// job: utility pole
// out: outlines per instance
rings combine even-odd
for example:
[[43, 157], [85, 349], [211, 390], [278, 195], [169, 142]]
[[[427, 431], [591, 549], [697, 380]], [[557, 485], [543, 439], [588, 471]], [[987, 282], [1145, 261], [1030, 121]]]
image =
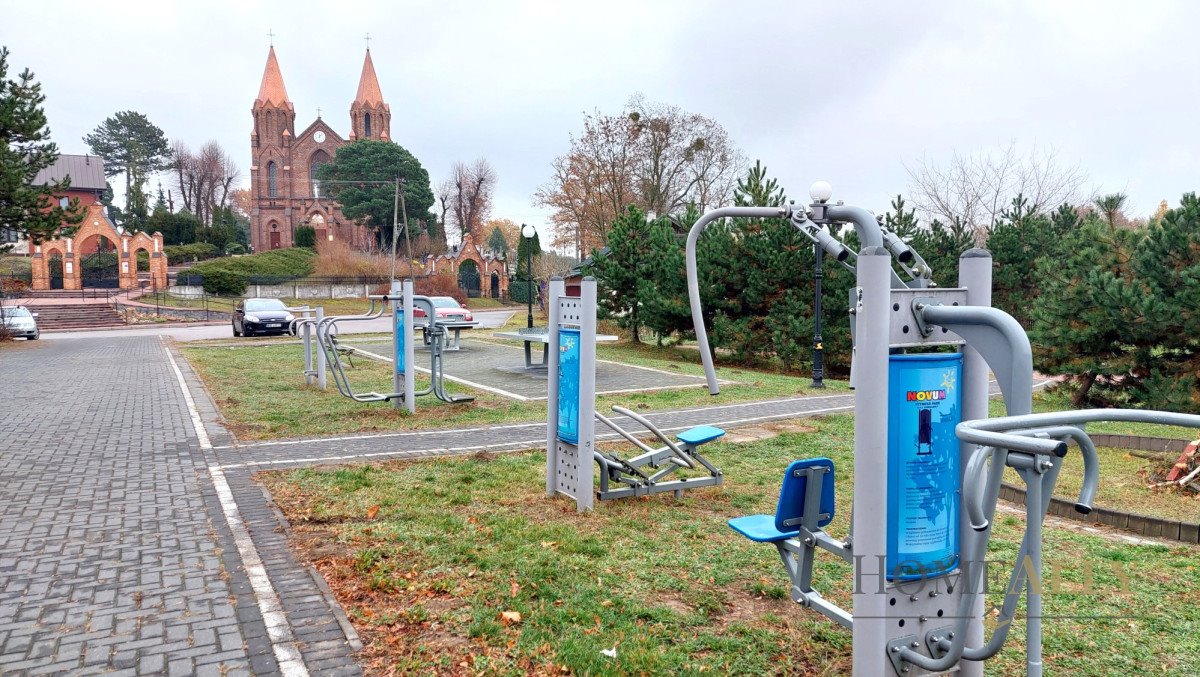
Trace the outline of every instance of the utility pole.
[[400, 198], [401, 194], [400, 187], [400, 177], [396, 177], [395, 182], [394, 204], [393, 217], [393, 229], [391, 233], [391, 280], [396, 280], [396, 232], [398, 224], [398, 214], [400, 206]]

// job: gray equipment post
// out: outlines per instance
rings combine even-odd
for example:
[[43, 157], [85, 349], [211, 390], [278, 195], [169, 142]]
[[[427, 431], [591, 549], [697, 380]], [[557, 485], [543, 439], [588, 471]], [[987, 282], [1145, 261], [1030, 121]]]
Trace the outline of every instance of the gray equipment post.
[[[989, 418], [988, 402], [989, 394], [988, 378], [989, 367], [978, 351], [968, 345], [963, 350], [962, 421]], [[992, 256], [984, 249], [971, 249], [961, 255], [959, 263], [959, 286], [967, 290], [967, 305], [992, 307]], [[984, 597], [975, 594], [970, 611], [971, 620], [968, 626], [966, 646], [981, 646], [984, 641], [983, 617], [984, 611]], [[986, 537], [972, 528], [967, 510], [960, 510], [960, 543], [962, 552], [976, 552], [975, 541]], [[965, 581], [968, 591], [981, 590], [984, 583], [985, 568], [980, 563], [968, 562], [965, 569], [975, 580]], [[983, 677], [983, 662], [963, 661], [959, 665], [962, 677]], [[963, 442], [960, 446], [961, 453], [960, 470], [965, 472], [976, 445]]]
[[312, 385], [315, 373], [314, 368], [314, 357], [312, 345], [312, 323], [305, 320], [302, 324], [305, 361], [305, 377], [306, 385]]
[[[316, 368], [318, 388], [323, 391], [327, 389], [327, 369], [326, 354], [324, 349], [317, 350], [316, 361]], [[316, 322], [315, 327], [319, 327], [324, 319], [324, 311], [323, 306], [319, 306], [316, 310], [315, 318]]]
[[404, 368], [403, 373], [403, 389], [405, 406], [410, 414], [415, 413], [415, 403], [414, 348], [412, 337], [412, 330], [414, 319], [413, 306], [414, 292], [412, 279], [405, 279], [402, 284], [402, 324], [396, 325], [395, 330], [403, 343]]
[[893, 670], [884, 648], [888, 638], [893, 615], [886, 592], [887, 519], [881, 519], [881, 511], [886, 512], [888, 485], [888, 429], [879, 422], [888, 420], [888, 372], [891, 271], [891, 259], [886, 249], [877, 246], [864, 248], [858, 255], [856, 300], [853, 308], [856, 324], [856, 376], [854, 438], [854, 480], [852, 521], [854, 568], [853, 621], [853, 674], [860, 677], [886, 675]]
[[[552, 279], [550, 286], [549, 351], [548, 384], [547, 495], [561, 493], [574, 499], [580, 512], [592, 509], [594, 500], [595, 400], [596, 285], [594, 277], [585, 277], [581, 284], [581, 297], [565, 296], [565, 285], [560, 278]], [[578, 330], [577, 382], [570, 373], [562, 381], [564, 344], [563, 329]], [[561, 420], [560, 412], [575, 413], [575, 442], [565, 440], [559, 432]], [[568, 392], [564, 392], [559, 383], [569, 384]]]
[[[402, 362], [399, 358], [403, 353], [408, 342], [404, 333], [411, 328], [411, 323], [405, 321], [405, 308], [409, 305], [407, 296], [401, 294], [401, 281], [393, 279], [390, 286], [389, 301], [392, 311], [392, 330], [393, 336], [392, 355], [397, 359], [393, 359], [393, 373], [392, 392], [406, 392], [401, 390], [404, 385], [404, 373], [408, 364], [407, 360]], [[399, 399], [394, 399], [391, 406], [395, 409], [399, 409], [404, 403]], [[411, 405], [411, 398], [404, 397], [406, 404]], [[396, 302], [401, 299], [401, 303]]]

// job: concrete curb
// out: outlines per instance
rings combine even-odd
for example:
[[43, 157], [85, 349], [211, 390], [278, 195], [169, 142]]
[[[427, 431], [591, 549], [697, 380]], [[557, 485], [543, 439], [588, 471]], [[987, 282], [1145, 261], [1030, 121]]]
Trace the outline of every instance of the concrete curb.
[[[1200, 544], [1200, 523], [1179, 521], [1097, 507], [1089, 514], [1082, 514], [1076, 511], [1074, 501], [1052, 496], [1047, 514], [1058, 517], [1093, 524], [1097, 523], [1129, 531], [1142, 536], [1180, 542], [1192, 545]], [[1188, 444], [1189, 440], [1124, 435], [1096, 434], [1091, 436], [1096, 446], [1138, 450], [1182, 452]], [[1011, 503], [1024, 506], [1026, 495], [1024, 488], [1006, 482], [1001, 485], [1000, 498]]]

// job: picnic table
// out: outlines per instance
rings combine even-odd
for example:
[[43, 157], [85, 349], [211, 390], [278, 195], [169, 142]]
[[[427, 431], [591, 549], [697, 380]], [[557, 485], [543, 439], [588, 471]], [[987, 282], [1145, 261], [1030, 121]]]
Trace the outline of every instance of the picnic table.
[[[461, 331], [464, 329], [470, 329], [475, 327], [480, 323], [477, 321], [439, 321], [438, 324], [448, 330], [452, 330], [452, 339], [447, 345], [443, 346], [443, 351], [457, 351], [461, 350]], [[431, 342], [428, 330], [428, 322], [423, 320], [414, 321], [414, 326], [422, 330], [424, 346], [429, 346]]]
[[[532, 328], [526, 328], [515, 331], [495, 332], [493, 337], [520, 341], [524, 342], [525, 362], [526, 368], [544, 368], [548, 365], [549, 343], [549, 329], [544, 327], [536, 327]], [[539, 364], [533, 364], [531, 346], [535, 343], [541, 343], [543, 347], [543, 361]], [[603, 335], [597, 334], [596, 342], [616, 342], [619, 337], [612, 335]]]

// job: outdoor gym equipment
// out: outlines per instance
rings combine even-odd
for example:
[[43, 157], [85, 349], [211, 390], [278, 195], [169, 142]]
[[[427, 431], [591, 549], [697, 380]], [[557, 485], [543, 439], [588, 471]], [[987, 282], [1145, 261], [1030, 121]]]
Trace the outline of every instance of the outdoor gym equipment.
[[[359, 402], [392, 402], [396, 409], [402, 405], [411, 413], [415, 413], [415, 397], [431, 394], [444, 402], [459, 403], [472, 401], [474, 397], [450, 394], [445, 391], [443, 354], [447, 331], [436, 318], [434, 306], [428, 297], [413, 295], [411, 280], [393, 281], [390, 294], [368, 296], [371, 306], [366, 314], [324, 317], [313, 324], [323, 361], [327, 362], [336, 386], [342, 395]], [[338, 346], [337, 323], [373, 320], [382, 316], [385, 301], [390, 302], [392, 310], [393, 356], [393, 380], [391, 392], [355, 392], [341, 360], [342, 348]], [[430, 385], [422, 391], [415, 391], [415, 365], [412, 335], [414, 305], [421, 305], [431, 320], [425, 332], [430, 349]], [[318, 367], [319, 377], [325, 371]], [[308, 325], [299, 325], [306, 330]]]
[[319, 307], [312, 309], [306, 307], [296, 309], [297, 315], [293, 320], [289, 328], [289, 333], [294, 336], [300, 336], [304, 347], [305, 363], [304, 372], [306, 385], [312, 385], [315, 378], [321, 391], [325, 390], [327, 386], [327, 368], [324, 350], [314, 350], [313, 341], [316, 327], [324, 318], [324, 307]]
[[[685, 489], [718, 485], [723, 482], [724, 475], [698, 452], [701, 446], [724, 435], [724, 430], [710, 426], [699, 426], [683, 432], [672, 440], [645, 418], [623, 407], [613, 406], [614, 411], [642, 425], [665, 446], [657, 448], [649, 446], [611, 419], [595, 411], [596, 281], [591, 277], [583, 278], [580, 297], [566, 296], [563, 279], [555, 277], [549, 285], [549, 333], [547, 344], [556, 348], [548, 351], [548, 384], [547, 495], [564, 494], [574, 499], [580, 511], [592, 509], [593, 497], [604, 500], [672, 492], [679, 498]], [[630, 459], [597, 450], [595, 425], [597, 420], [644, 452]], [[707, 471], [707, 475], [679, 477], [673, 474], [682, 469]], [[600, 468], [599, 491], [593, 492], [595, 465]]]
[[[829, 458], [799, 459], [786, 469], [775, 514], [732, 518], [729, 526], [751, 540], [774, 544], [788, 572], [793, 599], [852, 630], [854, 675], [916, 675], [957, 671], [972, 676], [982, 675], [982, 662], [998, 653], [1005, 642], [1023, 589], [1026, 597], [1026, 675], [1042, 675], [1041, 527], [1070, 441], [1079, 447], [1085, 471], [1076, 510], [1089, 513], [1099, 480], [1096, 451], [1083, 426], [1092, 421], [1129, 421], [1200, 427], [1200, 416], [1141, 410], [1087, 410], [1032, 414], [1032, 350], [1026, 333], [1012, 317], [991, 306], [992, 260], [988, 251], [973, 248], [961, 254], [958, 288], [935, 288], [927, 262], [867, 210], [829, 202], [832, 190], [826, 182], [814, 183], [809, 207], [729, 207], [708, 212], [691, 227], [685, 248], [689, 298], [700, 353], [712, 395], [719, 392], [700, 299], [696, 251], [697, 240], [709, 223], [728, 217], [785, 219], [857, 276], [849, 307], [853, 345], [851, 383], [855, 390], [853, 496], [848, 538], [836, 540], [823, 529], [834, 520], [834, 464]], [[985, 559], [1004, 468], [1012, 467], [1027, 487], [1025, 529], [994, 632], [985, 642], [983, 626]], [[812, 573], [818, 548], [852, 563], [855, 574], [852, 611], [839, 608], [812, 587]], [[988, 420], [988, 369], [994, 373], [1009, 415]], [[834, 236], [843, 224], [853, 225], [862, 248], [856, 254]]]

